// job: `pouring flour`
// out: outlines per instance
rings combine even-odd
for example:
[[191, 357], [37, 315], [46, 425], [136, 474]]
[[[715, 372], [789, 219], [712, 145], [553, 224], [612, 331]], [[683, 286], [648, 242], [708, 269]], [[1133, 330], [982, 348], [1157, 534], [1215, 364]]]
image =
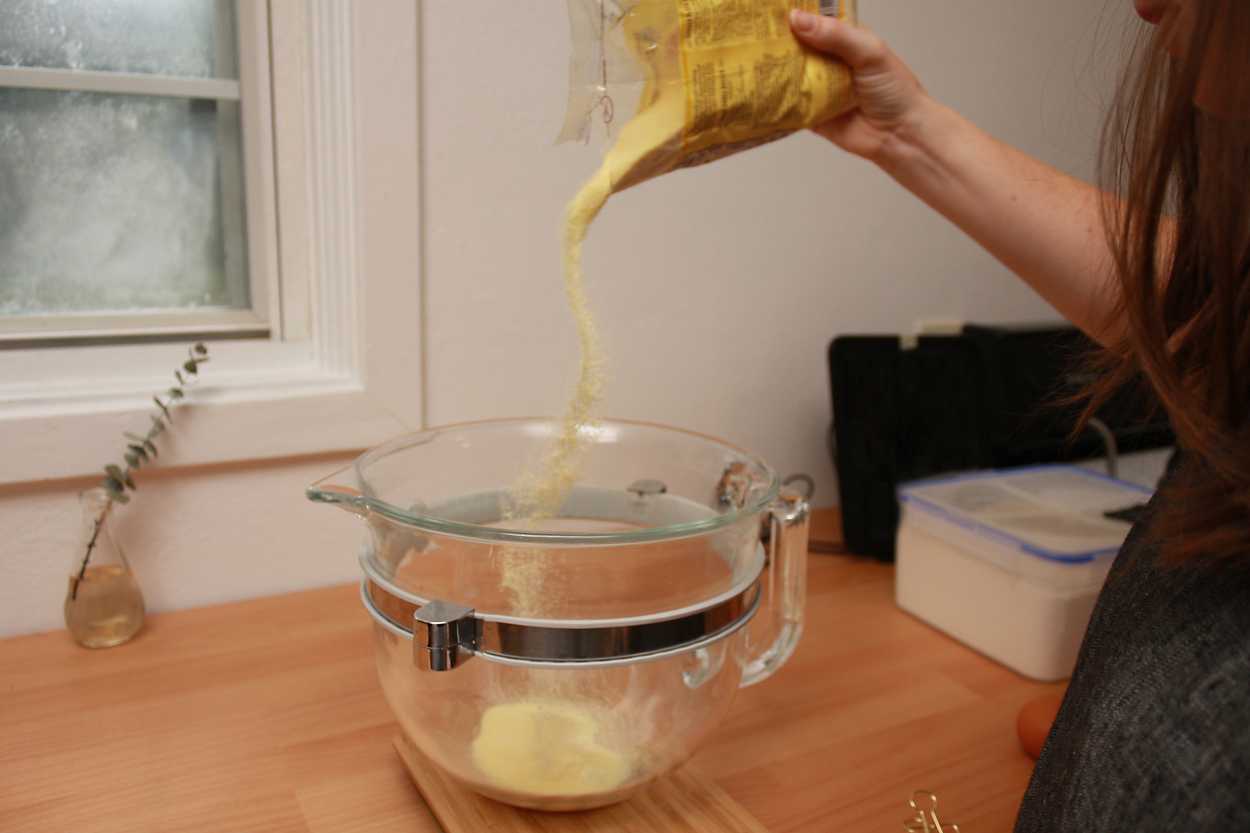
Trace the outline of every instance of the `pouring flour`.
[[[607, 56], [613, 49], [633, 59], [627, 74], [644, 82], [635, 113], [623, 127], [599, 168], [566, 207], [563, 237], [564, 288], [581, 349], [577, 381], [555, 437], [536, 471], [526, 473], [512, 490], [508, 519], [530, 526], [557, 516], [578, 478], [584, 428], [592, 423], [604, 388], [605, 358], [585, 289], [581, 253], [588, 231], [614, 193], [673, 170], [706, 163], [830, 120], [854, 106], [850, 75], [844, 66], [803, 49], [790, 33], [789, 14], [794, 7], [854, 20], [854, 3], [834, 0], [569, 0], [574, 53], [570, 110], [563, 139], [585, 136], [594, 109], [613, 112]], [[606, 739], [610, 712], [577, 691], [534, 689], [526, 697], [496, 703], [484, 711], [471, 752], [476, 767], [503, 790], [557, 796], [612, 792], [631, 776], [631, 761]], [[552, 598], [546, 568], [536, 551], [512, 545], [501, 552], [503, 583], [517, 615], [542, 618]], [[577, 77], [580, 68], [598, 65], [603, 73], [595, 84]]]

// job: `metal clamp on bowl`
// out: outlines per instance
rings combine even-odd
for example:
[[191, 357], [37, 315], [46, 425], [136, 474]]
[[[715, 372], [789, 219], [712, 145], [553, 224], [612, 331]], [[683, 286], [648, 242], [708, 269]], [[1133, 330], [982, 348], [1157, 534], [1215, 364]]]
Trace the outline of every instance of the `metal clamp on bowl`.
[[414, 612], [413, 656], [415, 665], [421, 670], [444, 671], [452, 670], [463, 661], [468, 659], [479, 646], [480, 634], [479, 624], [472, 609], [446, 602], [436, 600], [422, 606]]
[[361, 588], [362, 602], [376, 622], [397, 636], [413, 640], [414, 663], [419, 670], [449, 671], [476, 655], [498, 662], [526, 665], [615, 665], [660, 658], [704, 646], [732, 634], [747, 624], [757, 611], [761, 596], [759, 575], [700, 605], [653, 615], [610, 620], [587, 620], [568, 622], [485, 615], [455, 603], [421, 598], [395, 587], [362, 558], [365, 575]]

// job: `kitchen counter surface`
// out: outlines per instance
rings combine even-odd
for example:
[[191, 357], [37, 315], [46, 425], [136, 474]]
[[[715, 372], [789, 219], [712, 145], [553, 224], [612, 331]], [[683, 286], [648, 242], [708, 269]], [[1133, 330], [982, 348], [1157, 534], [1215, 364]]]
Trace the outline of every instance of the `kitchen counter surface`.
[[[10, 833], [178, 831], [429, 832], [439, 829], [390, 744], [396, 729], [375, 677], [368, 616], [361, 610], [355, 584], [149, 617], [145, 630], [129, 644], [105, 651], [80, 650], [63, 631], [0, 641], [0, 830]], [[911, 791], [924, 788], [939, 794], [943, 819], [958, 821], [964, 833], [1008, 832], [1032, 765], [1016, 745], [1015, 716], [1022, 703], [1056, 687], [1026, 681], [894, 608], [892, 567], [843, 555], [813, 554], [810, 565], [807, 631], [794, 658], [774, 679], [741, 693], [729, 720], [690, 763], [709, 776], [773, 832], [900, 830]], [[818, 538], [836, 525], [836, 514], [817, 517]]]

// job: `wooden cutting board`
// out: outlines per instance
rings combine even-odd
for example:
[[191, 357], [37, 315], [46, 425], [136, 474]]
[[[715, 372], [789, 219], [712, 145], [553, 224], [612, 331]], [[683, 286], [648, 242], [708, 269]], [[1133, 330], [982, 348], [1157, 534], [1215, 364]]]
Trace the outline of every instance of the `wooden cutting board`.
[[597, 810], [569, 813], [545, 813], [516, 808], [487, 799], [455, 783], [434, 766], [402, 736], [395, 736], [394, 745], [425, 799], [446, 833], [627, 833], [767, 833], [764, 827], [719, 787], [687, 766], [661, 778], [625, 802]]

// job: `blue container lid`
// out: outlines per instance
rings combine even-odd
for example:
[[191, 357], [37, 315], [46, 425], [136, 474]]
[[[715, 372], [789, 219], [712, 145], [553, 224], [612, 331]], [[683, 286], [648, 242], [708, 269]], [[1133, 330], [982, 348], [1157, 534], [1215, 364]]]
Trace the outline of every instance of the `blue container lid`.
[[1150, 499], [1152, 490], [1073, 465], [1054, 464], [1003, 470], [965, 473], [903, 484], [898, 497], [908, 508], [1033, 556], [1057, 562], [1073, 564], [1086, 563], [1118, 552], [1130, 527], [1127, 522], [1107, 517], [1106, 513], [1142, 504]]

